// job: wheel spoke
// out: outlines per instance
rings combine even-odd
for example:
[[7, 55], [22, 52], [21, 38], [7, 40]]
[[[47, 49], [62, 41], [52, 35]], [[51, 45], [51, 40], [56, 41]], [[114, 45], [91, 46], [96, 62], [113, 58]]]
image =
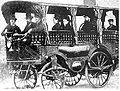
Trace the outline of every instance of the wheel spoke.
[[101, 85], [99, 76], [98, 75], [99, 85]]
[[103, 58], [101, 62], [101, 66], [103, 66], [103, 61], [104, 63], [105, 56], [103, 56]]
[[51, 80], [47, 80], [48, 82], [43, 85], [45, 85], [49, 86], [51, 82]]
[[31, 86], [29, 82], [26, 80], [26, 83], [30, 86]]
[[103, 78], [101, 73], [101, 80], [103, 84]]
[[97, 57], [98, 63], [98, 67], [100, 67], [100, 60], [98, 56]]
[[105, 65], [108, 61], [109, 60], [105, 60], [105, 62], [101, 64], [101, 66]]
[[98, 67], [90, 67], [90, 69], [96, 70], [100, 70], [100, 68]]
[[95, 76], [99, 73], [97, 72], [93, 75], [93, 77], [97, 77]]
[[112, 65], [106, 65], [108, 66], [103, 66], [103, 70], [110, 68]]
[[56, 82], [54, 80], [55, 87], [58, 89]]
[[91, 61], [97, 68], [97, 63], [96, 65], [92, 59]]
[[61, 85], [59, 84], [55, 81], [54, 82], [60, 86], [61, 89]]
[[35, 83], [30, 80], [28, 80], [29, 82], [33, 83]]

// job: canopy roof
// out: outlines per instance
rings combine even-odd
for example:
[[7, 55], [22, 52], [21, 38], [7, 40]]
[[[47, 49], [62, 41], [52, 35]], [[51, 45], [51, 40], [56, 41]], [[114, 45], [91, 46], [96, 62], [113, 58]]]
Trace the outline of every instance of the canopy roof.
[[[60, 0], [31, 0], [27, 1], [29, 0], [12, 1], [9, 0], [8, 2], [4, 3], [1, 9], [4, 17], [5, 17], [5, 18], [7, 22], [7, 18], [10, 17], [7, 15], [11, 15], [16, 13], [14, 12], [23, 12], [28, 13], [26, 12], [36, 13], [34, 7], [32, 6], [41, 5], [45, 5], [49, 6], [48, 14], [49, 13], [56, 13], [54, 12], [58, 13], [57, 12], [61, 14], [70, 14], [70, 11], [65, 7], [77, 7], [78, 9], [77, 15], [78, 15], [82, 14], [81, 15], [87, 12], [88, 9], [88, 13], [92, 16], [93, 16], [94, 12], [93, 13], [93, 8], [108, 9], [119, 9], [117, 8], [113, 8], [109, 7], [111, 8], [105, 7], [99, 7], [93, 4], [94, 5], [90, 5], [86, 4], [83, 2], [84, 0], [78, 0], [80, 1], [81, 1], [81, 2], [77, 4], [77, 3], [73, 3], [72, 5], [72, 3], [74, 0], [70, 0], [72, 1], [68, 3], [67, 1], [71, 1], [69, 0], [64, 0], [67, 2], [60, 3]], [[50, 1], [56, 1], [51, 3], [50, 2]], [[40, 1], [44, 1], [45, 2], [40, 2]], [[77, 2], [79, 1], [77, 0], [75, 0]], [[92, 1], [96, 1], [94, 0], [92, 0]], [[91, 12], [89, 12], [90, 9]], [[87, 0], [85, 0], [86, 2]], [[89, 0], [87, 1], [91, 1]], [[66, 4], [67, 3], [69, 4]]]

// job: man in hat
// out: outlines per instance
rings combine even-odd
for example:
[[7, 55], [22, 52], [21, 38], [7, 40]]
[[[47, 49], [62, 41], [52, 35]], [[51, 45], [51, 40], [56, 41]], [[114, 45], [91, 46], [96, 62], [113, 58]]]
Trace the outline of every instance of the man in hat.
[[[7, 32], [11, 32], [12, 34], [17, 33], [21, 33], [21, 30], [20, 29], [15, 23], [17, 19], [15, 17], [11, 16], [9, 22], [9, 23], [6, 28], [5, 28], [1, 34], [3, 37]], [[8, 37], [10, 37], [9, 34]]]
[[[21, 32], [20, 28], [15, 23], [17, 19], [14, 16], [10, 16], [9, 24], [7, 25], [7, 27], [5, 27], [5, 28], [1, 34], [2, 36], [5, 36], [5, 34], [7, 34], [7, 40], [12, 43], [6, 43], [11, 45], [7, 45], [8, 51], [12, 47], [13, 50], [15, 48], [15, 45], [16, 43], [14, 43], [12, 42], [12, 35], [16, 33], [20, 34]], [[13, 45], [14, 45], [14, 46]], [[14, 48], [13, 47], [14, 47]]]
[[110, 19], [108, 20], [109, 24], [109, 28], [108, 26], [107, 30], [116, 30], [118, 28], [114, 25], [113, 24], [114, 20], [112, 19]]
[[53, 19], [53, 21], [55, 24], [52, 28], [52, 30], [61, 30], [62, 28], [61, 23], [62, 19], [61, 19], [60, 15], [56, 14], [55, 15]]
[[91, 22], [90, 21], [90, 17], [86, 15], [83, 16], [85, 20], [83, 24], [81, 24], [79, 30], [82, 30], [86, 33], [91, 32], [89, 31], [93, 30], [93, 26]]
[[63, 19], [63, 29], [66, 30], [73, 30], [73, 29], [70, 24], [70, 20], [69, 16], [64, 16]]

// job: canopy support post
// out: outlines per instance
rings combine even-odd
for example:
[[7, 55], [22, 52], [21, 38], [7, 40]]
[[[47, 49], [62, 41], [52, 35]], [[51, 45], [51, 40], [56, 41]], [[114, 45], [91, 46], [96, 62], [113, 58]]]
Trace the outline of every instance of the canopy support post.
[[77, 27], [76, 20], [77, 8], [71, 7], [70, 9], [72, 17], [72, 23], [74, 31], [75, 37], [74, 35], [75, 43], [76, 44], [78, 44], [78, 40]]
[[103, 40], [102, 42], [102, 32], [103, 30], [102, 25], [102, 21], [101, 21], [103, 10], [102, 10], [98, 8], [94, 9], [96, 10], [97, 18], [97, 30], [98, 34], [97, 39], [98, 37], [97, 42], [97, 44], [102, 44]]

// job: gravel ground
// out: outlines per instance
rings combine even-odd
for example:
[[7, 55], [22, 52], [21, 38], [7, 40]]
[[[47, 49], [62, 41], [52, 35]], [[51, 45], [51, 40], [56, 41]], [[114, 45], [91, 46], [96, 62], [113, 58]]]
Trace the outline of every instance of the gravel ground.
[[[8, 67], [4, 64], [0, 64], [0, 69], [3, 69], [1, 70], [0, 71], [0, 89], [16, 89], [13, 82], [13, 76], [10, 76], [9, 72], [8, 74], [9, 69], [4, 69]], [[107, 88], [111, 88], [118, 89], [119, 87], [119, 69], [116, 69], [114, 72], [114, 73], [110, 79], [108, 83], [104, 88], [106, 89]], [[92, 88], [88, 83], [85, 77], [83, 76], [79, 83], [77, 85], [69, 87], [65, 86], [64, 85], [64, 89], [75, 89], [88, 88]], [[43, 88], [40, 86], [40, 78], [38, 78], [38, 81], [36, 87], [33, 89], [38, 90]]]

